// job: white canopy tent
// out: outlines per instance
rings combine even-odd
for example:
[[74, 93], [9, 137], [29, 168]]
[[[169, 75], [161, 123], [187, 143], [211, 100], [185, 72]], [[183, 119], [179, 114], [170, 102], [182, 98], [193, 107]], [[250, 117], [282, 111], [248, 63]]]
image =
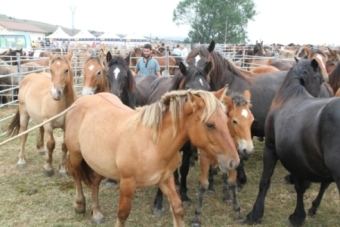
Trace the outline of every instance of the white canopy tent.
[[49, 39], [51, 41], [55, 40], [58, 41], [68, 41], [72, 39], [72, 37], [67, 34], [67, 33], [63, 31], [61, 27], [59, 26], [55, 32], [54, 32], [50, 35], [45, 38], [45, 39]]
[[134, 33], [129, 35], [128, 35], [124, 37], [123, 38], [125, 42], [125, 43], [128, 47], [141, 46], [147, 43], [150, 43], [145, 37], [139, 34]]
[[106, 32], [97, 38], [102, 42], [100, 43], [107, 44], [120, 45], [124, 44], [124, 40], [114, 33], [109, 31], [110, 32]]
[[87, 30], [82, 30], [77, 33], [77, 34], [72, 37], [73, 38], [75, 42], [82, 42], [80, 43], [89, 42], [94, 42], [96, 41], [96, 37]]

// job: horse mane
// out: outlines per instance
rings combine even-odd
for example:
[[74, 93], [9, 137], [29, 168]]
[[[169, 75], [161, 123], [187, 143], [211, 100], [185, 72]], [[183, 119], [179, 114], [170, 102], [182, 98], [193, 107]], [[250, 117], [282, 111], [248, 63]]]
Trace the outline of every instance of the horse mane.
[[131, 71], [127, 63], [125, 58], [123, 56], [119, 55], [114, 55], [116, 56], [112, 56], [112, 58], [109, 63], [108, 61], [108, 65], [109, 69], [112, 65], [117, 64], [123, 66], [127, 71], [127, 80], [128, 90], [131, 92], [135, 90], [136, 84], [136, 83], [133, 76]]
[[253, 105], [251, 105], [251, 101], [246, 99], [243, 94], [239, 93], [240, 92], [233, 91], [229, 89], [228, 89], [226, 93], [227, 96], [231, 98], [233, 102], [236, 107], [243, 106], [247, 105], [249, 108]]
[[181, 86], [186, 83], [186, 81], [190, 80], [190, 79], [195, 73], [197, 70], [205, 78], [208, 83], [210, 82], [210, 78], [203, 68], [199, 67], [196, 67], [190, 66], [188, 67], [187, 68], [187, 75], [184, 76], [179, 70], [176, 71], [174, 76], [172, 80], [173, 82], [172, 87], [171, 85], [170, 91], [175, 90], [182, 89], [186, 89]]
[[226, 113], [226, 108], [223, 103], [218, 100], [212, 93], [200, 90], [177, 90], [175, 91], [167, 92], [162, 96], [160, 100], [150, 105], [145, 106], [136, 108], [136, 113], [130, 121], [128, 126], [132, 133], [136, 131], [137, 127], [143, 125], [152, 128], [151, 136], [153, 141], [157, 142], [159, 138], [159, 134], [162, 126], [162, 121], [163, 117], [166, 112], [170, 112], [171, 113], [173, 132], [173, 138], [177, 135], [178, 129], [177, 131], [178, 124], [182, 118], [182, 111], [184, 104], [188, 99], [189, 92], [202, 98], [206, 106], [200, 120], [205, 123], [209, 119], [216, 109], [221, 109]]
[[275, 109], [280, 108], [293, 96], [298, 96], [304, 94], [305, 94], [306, 90], [304, 86], [301, 83], [301, 79], [305, 76], [301, 73], [300, 72], [299, 68], [306, 68], [308, 67], [309, 74], [312, 69], [311, 65], [310, 67], [310, 60], [305, 60], [301, 59], [297, 64], [290, 69], [284, 81], [279, 90], [274, 97], [271, 105], [270, 109]]
[[337, 64], [337, 66], [329, 75], [329, 82], [328, 82], [331, 86], [334, 92], [336, 92], [340, 86], [340, 64]]

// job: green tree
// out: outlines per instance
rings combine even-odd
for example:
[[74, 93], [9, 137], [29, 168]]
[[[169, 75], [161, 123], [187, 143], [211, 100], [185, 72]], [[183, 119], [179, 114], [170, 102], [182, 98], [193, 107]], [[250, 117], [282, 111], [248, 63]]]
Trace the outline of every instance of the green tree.
[[257, 14], [253, 0], [181, 0], [173, 12], [173, 21], [178, 25], [189, 25], [191, 29], [188, 34], [189, 38], [193, 42], [210, 43], [212, 39], [219, 43], [224, 43], [226, 31], [227, 30], [226, 43], [240, 43], [248, 41], [246, 27], [247, 29], [248, 20], [253, 20], [255, 15]]

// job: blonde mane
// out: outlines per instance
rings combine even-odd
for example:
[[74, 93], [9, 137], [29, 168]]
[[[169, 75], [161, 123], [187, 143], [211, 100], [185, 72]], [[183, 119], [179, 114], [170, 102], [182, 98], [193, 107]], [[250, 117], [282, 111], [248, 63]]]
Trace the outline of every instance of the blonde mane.
[[162, 121], [164, 114], [168, 111], [170, 112], [172, 120], [173, 133], [173, 137], [177, 136], [178, 128], [177, 130], [178, 124], [182, 119], [182, 110], [185, 102], [189, 99], [188, 95], [190, 93], [199, 97], [202, 98], [206, 106], [201, 116], [201, 121], [205, 123], [218, 108], [226, 112], [226, 108], [224, 104], [215, 97], [213, 93], [201, 90], [179, 90], [165, 93], [158, 102], [145, 106], [136, 109], [136, 113], [133, 117], [129, 123], [129, 128], [132, 133], [136, 131], [137, 127], [143, 125], [152, 128], [151, 136], [154, 142], [158, 141], [160, 130], [162, 126]]

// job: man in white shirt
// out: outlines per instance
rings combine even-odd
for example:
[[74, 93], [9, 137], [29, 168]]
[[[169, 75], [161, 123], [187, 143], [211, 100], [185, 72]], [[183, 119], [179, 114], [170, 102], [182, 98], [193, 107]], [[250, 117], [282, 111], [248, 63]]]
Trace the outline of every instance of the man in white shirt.
[[183, 45], [181, 45], [181, 54], [182, 60], [184, 63], [188, 54], [188, 49]]

